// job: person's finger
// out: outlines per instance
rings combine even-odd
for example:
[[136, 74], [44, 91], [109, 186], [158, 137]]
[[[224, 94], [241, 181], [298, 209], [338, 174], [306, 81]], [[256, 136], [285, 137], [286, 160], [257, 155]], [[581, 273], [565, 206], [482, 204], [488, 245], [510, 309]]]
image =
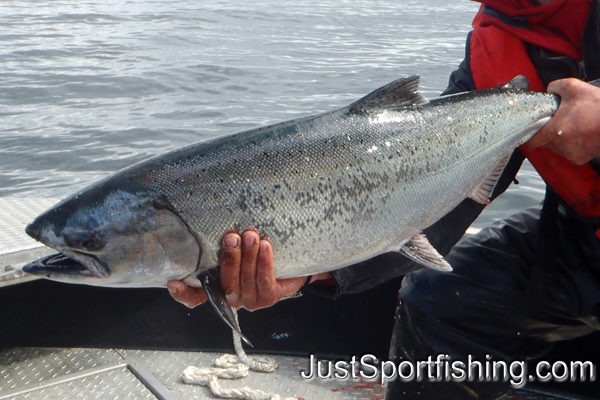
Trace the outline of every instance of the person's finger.
[[[561, 139], [562, 134], [564, 133], [559, 126], [561, 120], [560, 116], [561, 112], [560, 106], [555, 114], [546, 125], [545, 125], [525, 144], [531, 149], [543, 146], [547, 146]], [[558, 115], [558, 118], [554, 118]]]
[[535, 148], [549, 145], [553, 141], [560, 131], [561, 130], [557, 131], [553, 123], [551, 126], [551, 121], [545, 126], [537, 133], [527, 142], [527, 146], [532, 149]]
[[275, 277], [272, 246], [268, 240], [264, 239], [259, 242], [259, 249], [257, 259], [257, 264], [256, 271], [258, 296], [261, 306], [271, 305], [278, 301], [280, 298], [279, 288]]
[[207, 296], [202, 288], [196, 288], [188, 287], [185, 283], [181, 281], [174, 280], [167, 283], [167, 288], [171, 296], [177, 301], [185, 305], [190, 308], [192, 308], [207, 301]]
[[258, 233], [252, 230], [247, 230], [242, 235], [242, 255], [240, 275], [240, 283], [241, 295], [244, 302], [254, 302], [257, 296], [256, 277], [256, 268], [258, 248], [260, 239]]
[[275, 278], [273, 249], [271, 244], [268, 240], [262, 239], [259, 244], [259, 249], [257, 257], [257, 265], [256, 270], [258, 295], [255, 304], [246, 304], [245, 309], [254, 310], [271, 306], [282, 299], [294, 295], [302, 286], [306, 280], [306, 277], [283, 279], [278, 280]]
[[569, 101], [576, 95], [577, 87], [584, 83], [580, 81], [575, 79], [560, 79], [550, 83], [547, 88], [547, 92], [553, 94], [560, 96], [561, 102], [565, 101]]
[[559, 79], [551, 82], [548, 85], [546, 91], [549, 93], [561, 96], [561, 94], [564, 94], [565, 88], [565, 83], [563, 79]]
[[298, 278], [282, 279], [277, 281], [279, 288], [280, 295], [280, 299], [282, 299], [293, 296], [295, 294], [300, 290], [305, 283], [308, 277], [300, 277]]
[[224, 236], [219, 254], [219, 262], [221, 270], [221, 285], [229, 300], [235, 302], [240, 295], [240, 270], [242, 254], [241, 243], [241, 237], [236, 233], [229, 233]]

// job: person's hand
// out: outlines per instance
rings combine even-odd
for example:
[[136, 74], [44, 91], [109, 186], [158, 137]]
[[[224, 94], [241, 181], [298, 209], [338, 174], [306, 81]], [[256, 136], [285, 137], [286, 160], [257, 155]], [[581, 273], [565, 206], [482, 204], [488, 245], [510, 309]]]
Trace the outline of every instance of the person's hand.
[[[254, 310], [270, 306], [282, 299], [293, 296], [303, 285], [308, 278], [304, 277], [278, 280], [275, 278], [273, 252], [272, 247], [268, 240], [260, 238], [257, 232], [249, 230], [243, 233], [241, 237], [236, 233], [230, 233], [224, 236], [219, 256], [219, 262], [221, 269], [221, 284], [231, 305], [236, 308], [245, 308], [249, 310]], [[183, 281], [170, 281], [167, 286], [173, 298], [191, 308], [208, 300], [203, 289], [188, 287]], [[313, 275], [311, 281], [331, 278], [330, 273]]]
[[554, 81], [549, 85], [547, 91], [560, 96], [561, 100], [558, 110], [549, 122], [527, 143], [530, 148], [544, 146], [561, 155], [578, 165], [584, 164], [600, 154], [600, 88], [573, 78]]

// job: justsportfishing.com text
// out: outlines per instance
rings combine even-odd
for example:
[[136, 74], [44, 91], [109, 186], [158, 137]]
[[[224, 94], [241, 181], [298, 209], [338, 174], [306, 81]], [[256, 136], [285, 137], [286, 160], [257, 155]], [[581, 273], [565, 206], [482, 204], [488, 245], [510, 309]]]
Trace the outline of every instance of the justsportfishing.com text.
[[400, 361], [395, 363], [391, 361], [379, 361], [374, 355], [364, 355], [358, 359], [354, 356], [348, 361], [319, 360], [312, 354], [309, 361], [309, 370], [300, 372], [303, 379], [336, 379], [340, 380], [353, 379], [378, 380], [381, 384], [398, 379], [402, 381], [429, 381], [433, 382], [452, 381], [508, 381], [515, 388], [523, 387], [527, 382], [568, 381], [596, 381], [596, 365], [590, 361], [557, 361], [552, 363], [545, 361], [528, 364], [524, 361], [518, 361], [508, 362], [500, 360], [495, 360], [489, 355], [483, 360], [478, 360], [469, 355], [467, 361], [451, 360], [449, 356], [444, 354], [440, 354], [421, 361]]

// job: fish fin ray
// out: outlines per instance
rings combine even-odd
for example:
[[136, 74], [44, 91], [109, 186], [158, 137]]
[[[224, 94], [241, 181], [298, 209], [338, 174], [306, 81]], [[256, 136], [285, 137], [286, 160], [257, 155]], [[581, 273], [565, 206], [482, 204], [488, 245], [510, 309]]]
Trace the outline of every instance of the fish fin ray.
[[410, 259], [426, 267], [441, 271], [447, 272], [452, 271], [452, 268], [448, 262], [437, 251], [430, 243], [422, 233], [417, 233], [406, 243], [400, 248], [399, 252]]
[[424, 104], [428, 102], [418, 91], [420, 80], [419, 74], [407, 77], [396, 80], [370, 93], [349, 106], [349, 114], [362, 114], [367, 113], [371, 110], [393, 108]]
[[198, 277], [207, 296], [210, 304], [217, 313], [227, 324], [232, 330], [236, 331], [247, 344], [253, 347], [249, 340], [242, 334], [241, 329], [238, 324], [231, 306], [228, 301], [220, 283], [220, 268], [213, 268], [199, 274]]
[[504, 156], [495, 168], [482, 180], [478, 186], [474, 188], [468, 197], [477, 202], [486, 205], [490, 203], [490, 199], [497, 184], [499, 179], [503, 172], [511, 157], [512, 153], [508, 153], [508, 154]]

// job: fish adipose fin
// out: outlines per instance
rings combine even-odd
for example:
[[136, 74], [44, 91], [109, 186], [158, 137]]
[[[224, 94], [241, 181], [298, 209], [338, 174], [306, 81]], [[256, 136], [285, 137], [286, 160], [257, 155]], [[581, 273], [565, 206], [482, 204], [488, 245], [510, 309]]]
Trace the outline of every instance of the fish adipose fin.
[[209, 302], [218, 314], [229, 326], [233, 330], [238, 333], [243, 340], [249, 345], [253, 347], [249, 340], [243, 335], [237, 322], [233, 311], [221, 286], [220, 279], [220, 268], [213, 268], [199, 274], [197, 277], [206, 293]]
[[530, 83], [528, 79], [524, 76], [522, 75], [518, 75], [507, 83], [504, 87], [504, 88], [511, 89], [520, 89], [525, 90], [529, 88]]
[[420, 75], [415, 75], [408, 77], [399, 79], [388, 84], [372, 92], [349, 106], [349, 114], [365, 114], [372, 110], [403, 107], [407, 106], [424, 104], [428, 102], [418, 91], [420, 80]]
[[399, 252], [414, 261], [426, 267], [446, 272], [452, 271], [452, 267], [450, 265], [437, 251], [430, 243], [422, 233], [418, 233], [413, 236], [404, 246], [400, 248]]
[[481, 204], [486, 205], [490, 203], [490, 199], [499, 179], [503, 172], [511, 157], [512, 153], [508, 153], [508, 154], [504, 156], [498, 164], [484, 179], [477, 187], [475, 187], [468, 197]]

